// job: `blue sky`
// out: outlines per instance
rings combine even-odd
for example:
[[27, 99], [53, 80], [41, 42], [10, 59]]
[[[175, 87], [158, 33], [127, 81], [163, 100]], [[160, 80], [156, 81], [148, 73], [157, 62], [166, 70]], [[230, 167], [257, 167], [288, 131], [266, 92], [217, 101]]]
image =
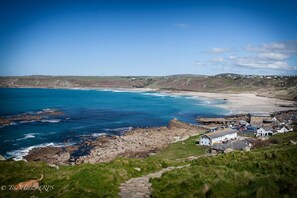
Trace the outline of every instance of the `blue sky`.
[[155, 75], [188, 74], [202, 74], [211, 75], [222, 73], [297, 75], [297, 1], [255, 1], [251, 0], [235, 1], [218, 0], [200, 1], [186, 0], [180, 1], [170, 0], [106, 1], [70, 1], [60, 0], [44, 1], [40, 0], [12, 1], [1, 1], [0, 8], [0, 75], [107, 75]]

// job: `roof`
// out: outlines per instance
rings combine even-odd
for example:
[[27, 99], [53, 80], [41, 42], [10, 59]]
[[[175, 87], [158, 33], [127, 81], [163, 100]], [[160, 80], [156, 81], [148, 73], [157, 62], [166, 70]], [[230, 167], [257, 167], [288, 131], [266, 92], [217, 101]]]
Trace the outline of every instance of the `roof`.
[[248, 138], [241, 141], [246, 142], [247, 142], [251, 144], [254, 144], [257, 140], [254, 138]]
[[238, 131], [231, 129], [226, 129], [228, 130], [219, 131], [211, 133], [205, 134], [205, 136], [209, 137], [211, 139], [223, 136], [230, 134], [238, 133], [236, 132]]
[[212, 146], [211, 148], [216, 150], [220, 150], [223, 151], [227, 149], [227, 148], [231, 148], [235, 150], [241, 150], [249, 146], [247, 141], [237, 140], [239, 141], [234, 141], [226, 143], [217, 143], [213, 145]]
[[263, 126], [262, 128], [266, 131], [273, 131], [274, 129], [273, 130], [272, 126]]
[[297, 121], [297, 114], [295, 113], [291, 113], [289, 114], [284, 114], [278, 115], [276, 116], [278, 120], [283, 121], [289, 121], [287, 120]]
[[288, 125], [283, 125], [278, 127], [277, 128], [277, 129], [281, 129], [285, 127], [285, 128], [289, 130], [290, 129], [291, 129], [293, 128]]
[[286, 124], [285, 127], [288, 129], [292, 129], [294, 128], [290, 125]]

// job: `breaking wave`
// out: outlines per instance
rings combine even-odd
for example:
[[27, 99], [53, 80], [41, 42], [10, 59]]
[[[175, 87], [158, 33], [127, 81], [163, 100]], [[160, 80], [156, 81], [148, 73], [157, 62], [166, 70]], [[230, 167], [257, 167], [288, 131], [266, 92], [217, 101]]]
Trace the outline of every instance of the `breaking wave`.
[[25, 148], [21, 148], [17, 150], [10, 151], [6, 153], [7, 158], [11, 158], [11, 156], [13, 160], [18, 161], [22, 160], [24, 156], [28, 155], [28, 154], [31, 150], [35, 148], [52, 147], [62, 147], [69, 146], [74, 144], [76, 143], [65, 143], [67, 144], [61, 143], [56, 143], [50, 142], [52, 143], [45, 143], [32, 146], [27, 147]]
[[98, 137], [108, 135], [105, 133], [94, 133], [90, 136], [94, 137]]
[[49, 120], [47, 119], [43, 119], [45, 120], [41, 120], [41, 122], [46, 123], [57, 123], [61, 121], [60, 119], [53, 119]]
[[36, 135], [40, 133], [27, 133], [29, 134], [24, 134], [24, 137], [22, 138], [15, 139], [18, 141], [32, 138], [35, 138], [35, 134]]
[[129, 131], [133, 129], [133, 127], [119, 127], [121, 128], [109, 129], [104, 129], [104, 131], [109, 132], [124, 132]]

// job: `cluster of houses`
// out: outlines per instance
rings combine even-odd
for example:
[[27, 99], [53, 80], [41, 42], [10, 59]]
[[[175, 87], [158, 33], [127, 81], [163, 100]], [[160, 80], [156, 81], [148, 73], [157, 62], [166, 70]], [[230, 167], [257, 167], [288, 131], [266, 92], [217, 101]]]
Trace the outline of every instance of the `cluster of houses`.
[[253, 140], [251, 139], [246, 138], [246, 139], [239, 138], [238, 133], [238, 131], [234, 129], [226, 129], [222, 130], [213, 132], [210, 132], [201, 136], [200, 139], [199, 144], [205, 146], [209, 146], [211, 152], [223, 152], [225, 153], [230, 152], [234, 150], [250, 150]]
[[247, 123], [243, 128], [243, 130], [239, 128], [239, 132], [246, 133], [251, 135], [255, 135], [257, 137], [262, 137], [271, 136], [276, 134], [285, 133], [291, 131], [293, 131], [293, 123], [297, 121], [297, 114], [283, 114], [277, 116], [277, 115], [272, 117], [262, 116], [251, 116], [251, 118], [250, 123]]
[[297, 122], [297, 110], [292, 112], [280, 113], [276, 115], [268, 116], [250, 115], [222, 118], [204, 118], [199, 120], [204, 124], [210, 125], [208, 133], [201, 136], [199, 142], [200, 145], [209, 146], [212, 151], [216, 151], [227, 152], [233, 150], [249, 150], [256, 138], [261, 138], [293, 131], [293, 124]]

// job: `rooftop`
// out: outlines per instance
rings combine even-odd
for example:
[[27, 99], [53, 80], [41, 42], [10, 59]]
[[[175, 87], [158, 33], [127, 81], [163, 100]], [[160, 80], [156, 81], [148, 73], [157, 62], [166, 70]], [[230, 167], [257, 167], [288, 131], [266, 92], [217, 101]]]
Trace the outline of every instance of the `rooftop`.
[[272, 126], [268, 125], [269, 126], [263, 126], [262, 128], [266, 131], [273, 131], [274, 130]]
[[232, 129], [228, 129], [224, 130], [211, 133], [210, 133], [204, 135], [212, 139], [215, 138], [223, 136], [230, 134], [237, 133], [237, 131]]
[[240, 150], [244, 149], [244, 148], [249, 146], [249, 142], [248, 142], [244, 140], [236, 140], [238, 141], [234, 141], [226, 143], [218, 143], [214, 144], [211, 148], [217, 150], [225, 151], [227, 148], [231, 148], [235, 150]]

